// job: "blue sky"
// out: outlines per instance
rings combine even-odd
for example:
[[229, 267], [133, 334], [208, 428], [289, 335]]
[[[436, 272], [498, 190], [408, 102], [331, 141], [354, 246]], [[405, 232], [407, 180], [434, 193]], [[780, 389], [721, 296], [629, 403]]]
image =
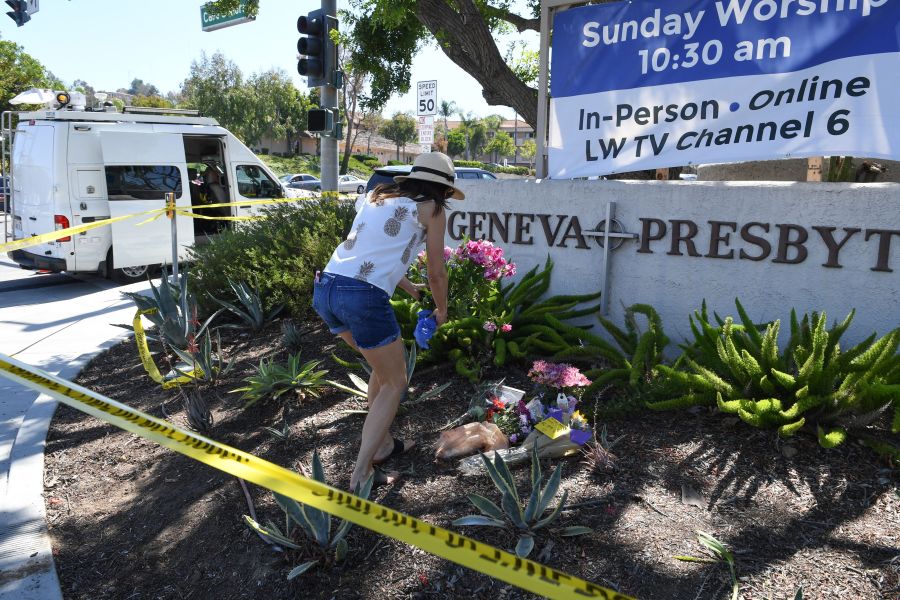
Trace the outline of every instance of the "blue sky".
[[[274, 68], [282, 68], [302, 90], [306, 87], [296, 70], [297, 17], [319, 6], [318, 0], [262, 0], [257, 21], [210, 32], [201, 32], [200, 1], [192, 0], [42, 0], [40, 11], [20, 29], [4, 14], [0, 15], [0, 37], [17, 43], [67, 84], [82, 78], [100, 92], [127, 87], [135, 77], [154, 85], [164, 93], [176, 90], [188, 75], [191, 63], [205, 51], [209, 54], [219, 51], [239, 66], [245, 75]], [[432, 45], [421, 52], [413, 62], [412, 90], [418, 80], [438, 79], [438, 100], [450, 100], [480, 116], [496, 113], [512, 118], [512, 108], [488, 106], [482, 97], [480, 85]], [[390, 99], [384, 114], [415, 109], [414, 93]], [[537, 34], [530, 31], [525, 38], [537, 48]], [[499, 43], [503, 54], [508, 40], [517, 39], [510, 36]], [[338, 1], [339, 8], [344, 8], [348, 2]]]

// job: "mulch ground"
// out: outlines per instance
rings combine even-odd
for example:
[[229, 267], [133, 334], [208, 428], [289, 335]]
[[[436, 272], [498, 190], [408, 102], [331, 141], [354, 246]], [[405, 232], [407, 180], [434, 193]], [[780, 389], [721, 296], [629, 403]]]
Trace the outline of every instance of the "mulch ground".
[[[561, 570], [642, 599], [729, 599], [731, 580], [725, 565], [679, 562], [673, 555], [705, 556], [695, 532], [708, 531], [734, 551], [742, 598], [791, 599], [802, 584], [805, 598], [900, 599], [900, 475], [866, 449], [850, 443], [825, 452], [811, 436], [801, 435], [787, 444], [773, 435], [701, 409], [694, 412], [650, 414], [606, 423], [618, 459], [615, 471], [593, 471], [574, 456], [560, 461], [572, 509], [563, 513], [558, 525], [587, 525], [595, 533], [577, 538], [539, 537], [532, 557]], [[427, 598], [519, 599], [533, 595], [356, 526], [348, 536], [350, 551], [344, 562], [285, 581], [288, 570], [307, 559], [302, 552], [276, 553], [251, 532], [241, 519], [249, 510], [238, 480], [61, 405], [53, 421], [46, 447], [45, 498], [53, 551], [65, 598], [86, 600], [304, 598], [338, 599]], [[263, 403], [244, 411], [232, 391], [263, 357], [286, 360], [277, 322], [258, 335], [229, 334], [225, 353], [238, 363], [211, 400], [216, 421], [212, 438], [298, 471], [318, 447], [330, 483], [346, 488], [357, 450], [363, 419], [364, 402], [334, 390], [304, 402]], [[465, 496], [472, 492], [500, 500], [488, 476], [462, 477], [452, 464], [433, 461], [438, 429], [465, 411], [474, 387], [445, 366], [419, 368], [412, 397], [449, 380], [453, 384], [439, 396], [397, 417], [394, 434], [417, 440], [417, 448], [390, 464], [403, 473], [402, 482], [373, 491], [375, 501], [450, 529], [452, 519], [476, 512]], [[84, 371], [77, 383], [159, 417], [185, 425], [180, 402], [146, 377], [132, 341], [125, 342], [96, 358]], [[332, 378], [348, 383], [345, 370], [328, 358], [331, 351], [350, 356], [320, 327], [304, 338], [303, 358], [323, 358]], [[259, 521], [285, 522], [269, 491], [250, 486]], [[515, 546], [516, 536], [501, 529], [465, 527], [461, 532], [507, 550]], [[524, 371], [510, 368], [486, 375], [527, 389]], [[284, 442], [262, 428], [282, 428], [286, 418], [291, 434]], [[515, 469], [521, 492], [527, 488], [528, 468]]]

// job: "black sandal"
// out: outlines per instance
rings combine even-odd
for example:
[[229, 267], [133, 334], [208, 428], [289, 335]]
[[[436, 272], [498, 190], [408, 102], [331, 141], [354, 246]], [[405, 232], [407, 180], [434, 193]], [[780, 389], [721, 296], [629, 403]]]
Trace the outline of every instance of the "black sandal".
[[400, 455], [415, 447], [415, 442], [407, 448], [406, 445], [406, 441], [395, 438], [392, 437], [393, 443], [393, 449], [387, 456], [379, 460], [373, 460], [372, 465], [380, 465], [395, 457]]

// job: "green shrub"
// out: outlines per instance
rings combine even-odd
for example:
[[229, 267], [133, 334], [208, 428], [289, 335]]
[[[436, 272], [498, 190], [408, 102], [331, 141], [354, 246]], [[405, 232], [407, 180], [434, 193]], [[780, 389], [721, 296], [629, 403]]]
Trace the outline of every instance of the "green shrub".
[[402, 161], [396, 160], [390, 159], [387, 164], [390, 166], [403, 166], [408, 164]]
[[282, 303], [291, 316], [302, 318], [309, 313], [314, 272], [324, 267], [334, 249], [348, 235], [354, 214], [353, 203], [322, 201], [305, 201], [297, 204], [281, 204], [264, 212], [268, 218], [250, 222], [234, 230], [224, 232], [206, 244], [191, 249], [191, 259], [194, 263], [190, 285], [202, 309], [208, 312], [217, 307], [213, 298], [229, 297], [233, 294], [229, 281], [259, 281], [258, 292], [269, 312]]
[[377, 162], [377, 157], [367, 154], [357, 153], [350, 156], [355, 159], [361, 162], [365, 162], [371, 160], [376, 160]]
[[878, 340], [875, 334], [850, 349], [842, 350], [838, 342], [853, 320], [853, 311], [841, 322], [826, 330], [826, 313], [813, 313], [798, 321], [795, 312], [791, 311], [790, 338], [782, 353], [777, 346], [780, 320], [760, 326], [750, 320], [740, 302], [735, 300], [742, 324], [736, 325], [731, 317], [715, 317], [718, 327], [710, 323], [705, 304], [690, 320], [695, 342], [686, 347], [681, 367], [657, 366], [658, 371], [681, 389], [677, 398], [649, 404], [654, 409], [682, 408], [695, 405], [716, 405], [721, 412], [734, 414], [755, 427], [777, 429], [782, 436], [789, 437], [805, 425], [815, 425], [822, 447], [832, 447], [844, 441], [849, 431], [870, 425], [893, 406], [893, 433], [900, 432], [900, 334], [900, 327]]
[[519, 175], [528, 175], [532, 173], [531, 169], [526, 167], [516, 166], [502, 166], [500, 167], [495, 167], [490, 171], [497, 173], [501, 173]]
[[463, 160], [454, 160], [454, 166], [459, 167], [469, 167], [480, 168], [485, 169], [485, 164], [479, 161]]
[[365, 160], [361, 162], [366, 166], [371, 169], [376, 169], [385, 166], [376, 158]]

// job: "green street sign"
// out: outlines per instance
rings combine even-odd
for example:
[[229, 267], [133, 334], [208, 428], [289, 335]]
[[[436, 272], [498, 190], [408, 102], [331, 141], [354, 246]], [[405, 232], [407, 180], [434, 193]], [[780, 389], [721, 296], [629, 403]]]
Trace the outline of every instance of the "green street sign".
[[202, 31], [213, 31], [227, 27], [252, 21], [256, 18], [248, 17], [245, 12], [246, 8], [246, 0], [241, 0], [239, 8], [229, 14], [213, 16], [207, 11], [207, 5], [201, 6], [201, 21]]

